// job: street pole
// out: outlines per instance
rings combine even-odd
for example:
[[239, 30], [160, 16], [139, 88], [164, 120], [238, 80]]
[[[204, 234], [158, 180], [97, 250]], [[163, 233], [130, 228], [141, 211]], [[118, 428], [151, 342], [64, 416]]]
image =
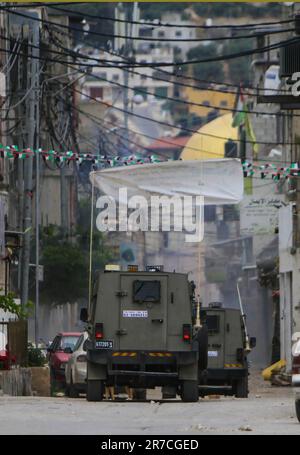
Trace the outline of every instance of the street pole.
[[[22, 270], [21, 306], [24, 307], [28, 301], [29, 277], [30, 250], [32, 223], [32, 184], [33, 162], [33, 156], [31, 155], [25, 160], [24, 171], [24, 220], [23, 224], [24, 228], [23, 243]], [[39, 24], [29, 21], [29, 32], [28, 41], [32, 43], [31, 52], [30, 65], [28, 73], [28, 77], [27, 90], [30, 90], [31, 86], [34, 85], [28, 97], [27, 108], [26, 107], [27, 121], [26, 129], [28, 132], [28, 147], [33, 150], [35, 146], [36, 120], [36, 93], [38, 88], [39, 54]]]
[[[124, 143], [128, 151], [128, 142], [129, 138], [128, 125], [128, 113], [129, 103], [128, 90], [129, 76], [129, 72], [124, 69], [123, 72], [124, 89], [123, 90], [123, 98], [124, 120]], [[125, 21], [126, 19], [125, 28], [125, 35], [124, 50], [123, 54], [125, 59], [129, 57], [130, 53], [130, 46], [128, 38], [129, 28], [130, 13], [129, 10], [132, 6], [129, 4], [124, 4], [125, 12]]]
[[36, 186], [35, 197], [35, 237], [36, 235], [35, 242], [36, 249], [35, 274], [35, 344], [38, 348], [39, 332], [39, 229], [40, 215], [39, 198], [40, 194], [39, 193], [39, 180], [40, 164], [39, 153], [36, 153], [36, 178], [35, 182]]

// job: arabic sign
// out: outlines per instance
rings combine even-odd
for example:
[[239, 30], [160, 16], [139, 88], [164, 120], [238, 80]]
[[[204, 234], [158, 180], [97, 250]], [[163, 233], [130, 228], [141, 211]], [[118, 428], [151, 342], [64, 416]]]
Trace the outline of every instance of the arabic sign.
[[284, 197], [283, 195], [274, 195], [259, 197], [251, 196], [245, 196], [241, 204], [241, 214], [240, 227], [242, 235], [275, 235], [275, 229], [278, 225], [279, 208], [283, 206], [282, 202]]

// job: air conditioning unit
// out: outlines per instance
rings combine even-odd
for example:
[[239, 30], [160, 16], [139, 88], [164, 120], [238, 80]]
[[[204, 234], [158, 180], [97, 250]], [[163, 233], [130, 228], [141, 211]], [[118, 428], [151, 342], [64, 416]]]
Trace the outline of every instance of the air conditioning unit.
[[300, 41], [281, 48], [280, 51], [280, 77], [291, 77], [294, 72], [300, 72]]

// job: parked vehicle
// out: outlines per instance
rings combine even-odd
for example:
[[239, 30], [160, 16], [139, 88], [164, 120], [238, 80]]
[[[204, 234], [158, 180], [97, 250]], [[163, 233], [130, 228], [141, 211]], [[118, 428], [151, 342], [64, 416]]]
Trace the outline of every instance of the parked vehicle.
[[191, 284], [186, 274], [163, 272], [161, 266], [154, 266], [139, 272], [136, 267], [130, 267], [130, 272], [106, 271], [99, 274], [95, 283], [92, 304], [88, 315], [84, 308], [81, 313], [81, 320], [88, 323], [89, 337], [84, 344], [87, 354], [87, 401], [102, 401], [105, 386], [113, 385], [139, 389], [144, 397], [144, 389], [168, 386], [168, 393], [174, 395], [179, 394], [184, 402], [198, 402], [199, 395], [198, 386], [199, 376], [207, 363], [207, 331], [199, 326], [193, 325], [193, 293]]
[[84, 341], [88, 338], [88, 333], [84, 332], [80, 336], [68, 361], [66, 365], [65, 371], [66, 387], [66, 394], [72, 398], [77, 398], [80, 393], [86, 393], [86, 380], [87, 370], [86, 357], [86, 353], [83, 349], [83, 345]]
[[243, 317], [240, 309], [223, 308], [221, 303], [217, 302], [212, 302], [209, 306], [201, 310], [201, 322], [207, 326], [208, 330], [208, 362], [207, 369], [200, 379], [201, 381], [199, 388], [201, 396], [218, 393], [226, 395], [233, 395], [239, 398], [248, 398], [248, 365], [247, 356], [256, 344], [256, 340], [254, 337], [247, 339], [247, 334]]
[[295, 398], [295, 405], [296, 413], [299, 423], [300, 421], [300, 333], [294, 335], [294, 343], [292, 347], [292, 384], [296, 391]]
[[16, 361], [16, 358], [9, 353], [8, 346], [6, 345], [5, 349], [1, 349], [0, 352], [0, 370], [10, 370], [13, 365], [15, 365]]
[[50, 373], [51, 389], [53, 390], [56, 388], [65, 388], [65, 368], [68, 361], [81, 334], [80, 332], [64, 332], [58, 334], [54, 339], [52, 343], [48, 349], [48, 360], [50, 369]]

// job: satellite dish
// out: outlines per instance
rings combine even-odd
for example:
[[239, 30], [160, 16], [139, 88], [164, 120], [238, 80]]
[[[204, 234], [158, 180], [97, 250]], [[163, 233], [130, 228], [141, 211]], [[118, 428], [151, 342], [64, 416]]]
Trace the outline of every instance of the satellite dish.
[[133, 102], [136, 104], [142, 104], [144, 101], [144, 99], [142, 95], [140, 94], [135, 94], [133, 97]]

